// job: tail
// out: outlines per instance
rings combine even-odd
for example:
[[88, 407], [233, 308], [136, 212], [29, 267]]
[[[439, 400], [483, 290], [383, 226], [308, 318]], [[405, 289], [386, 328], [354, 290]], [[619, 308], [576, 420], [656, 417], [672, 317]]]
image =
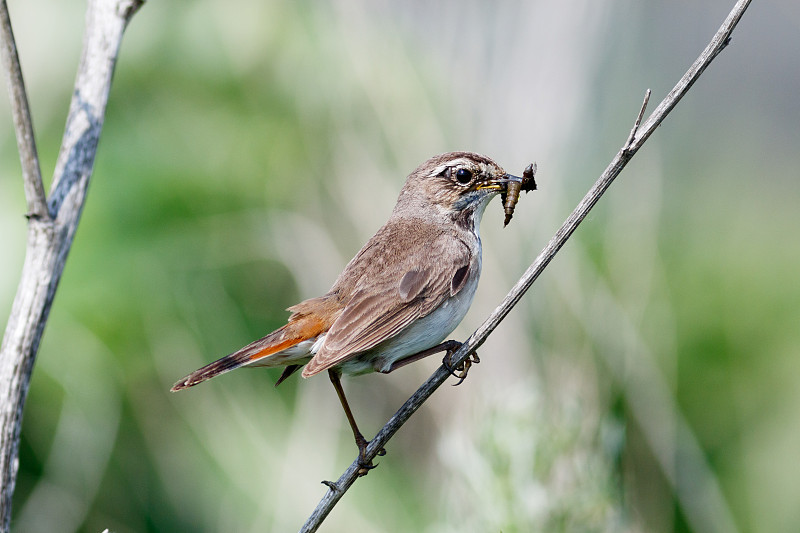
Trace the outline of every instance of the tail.
[[[205, 366], [191, 373], [173, 385], [170, 392], [176, 392], [198, 384], [212, 378], [243, 366], [257, 364], [258, 361], [292, 347], [307, 339], [302, 336], [292, 335], [288, 330], [289, 324], [252, 343], [239, 350]], [[274, 365], [262, 361], [259, 366], [274, 366], [289, 365], [293, 361], [286, 360], [282, 361], [275, 361]]]
[[280, 353], [306, 341], [312, 341], [327, 331], [337, 316], [338, 300], [326, 295], [322, 297], [307, 300], [289, 308], [292, 313], [286, 325], [241, 349], [195, 371], [178, 381], [170, 390], [174, 392], [196, 385], [202, 382], [240, 367], [249, 365], [258, 366], [287, 366], [278, 383], [280, 383], [311, 358], [309, 353], [307, 358], [303, 350], [282, 354]]

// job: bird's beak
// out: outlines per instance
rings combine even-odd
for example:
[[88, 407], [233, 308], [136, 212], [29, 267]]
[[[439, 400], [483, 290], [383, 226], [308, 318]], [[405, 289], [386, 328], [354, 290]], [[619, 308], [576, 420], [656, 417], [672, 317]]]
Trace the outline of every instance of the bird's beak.
[[504, 189], [507, 190], [510, 183], [523, 184], [523, 178], [506, 173], [502, 179]]
[[[477, 189], [482, 190], [480, 189], [494, 190], [502, 192], [506, 192], [510, 183], [516, 183], [522, 185], [521, 190], [531, 190], [524, 187], [526, 181], [521, 177], [519, 177], [506, 173], [502, 177], [493, 179], [482, 184], [478, 185]], [[535, 182], [533, 185], [533, 189], [535, 189]]]
[[483, 183], [480, 183], [476, 188], [479, 190], [488, 190], [499, 191], [504, 192], [507, 188], [508, 183], [513, 180], [517, 180], [521, 181], [521, 179], [511, 175], [506, 174], [501, 177], [489, 180]]

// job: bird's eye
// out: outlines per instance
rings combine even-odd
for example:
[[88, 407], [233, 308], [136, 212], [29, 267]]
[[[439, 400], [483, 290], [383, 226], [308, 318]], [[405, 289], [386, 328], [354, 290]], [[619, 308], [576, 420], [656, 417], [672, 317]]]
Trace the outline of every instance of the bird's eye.
[[469, 183], [472, 179], [473, 175], [471, 171], [465, 168], [459, 168], [456, 173], [456, 180], [461, 184], [465, 185]]

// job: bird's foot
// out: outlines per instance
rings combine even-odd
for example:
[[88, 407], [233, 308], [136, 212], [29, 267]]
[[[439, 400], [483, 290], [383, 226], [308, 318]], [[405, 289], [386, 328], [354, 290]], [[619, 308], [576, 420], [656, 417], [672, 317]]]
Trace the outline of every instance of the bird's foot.
[[[359, 449], [358, 466], [359, 464], [358, 476], [362, 477], [368, 474], [371, 469], [377, 468], [378, 464], [366, 459], [366, 449], [369, 442], [365, 441], [362, 443], [357, 443]], [[376, 455], [379, 456], [385, 456], [386, 452], [385, 448], [381, 448]]]
[[460, 343], [457, 347], [447, 350], [446, 354], [442, 361], [443, 365], [448, 372], [459, 380], [459, 381], [452, 386], [459, 386], [466, 378], [471, 365], [480, 363], [480, 359], [476, 351], [471, 354], [457, 366], [453, 366], [452, 361], [452, 354], [460, 347]]

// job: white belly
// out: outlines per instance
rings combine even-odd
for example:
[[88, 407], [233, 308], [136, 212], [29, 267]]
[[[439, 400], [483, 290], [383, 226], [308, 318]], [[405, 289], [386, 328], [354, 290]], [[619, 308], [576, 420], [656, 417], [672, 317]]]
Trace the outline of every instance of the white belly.
[[480, 274], [480, 259], [479, 257], [474, 272], [470, 273], [464, 287], [453, 297], [447, 299], [430, 314], [415, 321], [394, 337], [340, 365], [341, 371], [346, 374], [360, 374], [378, 371], [387, 371], [394, 362], [432, 347], [444, 341], [463, 319], [471, 305], [477, 288]]

